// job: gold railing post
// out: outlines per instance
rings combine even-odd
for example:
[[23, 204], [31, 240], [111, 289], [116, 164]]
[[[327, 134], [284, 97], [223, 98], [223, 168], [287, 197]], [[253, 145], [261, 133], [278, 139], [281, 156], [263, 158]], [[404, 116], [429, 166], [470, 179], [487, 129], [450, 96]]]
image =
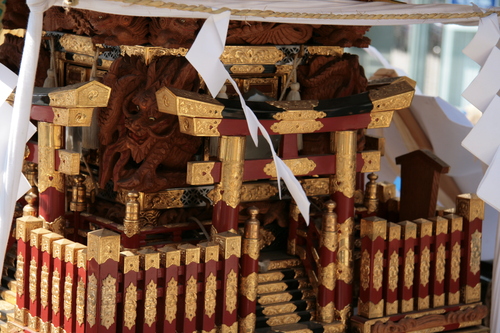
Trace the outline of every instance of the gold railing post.
[[336, 278], [336, 270], [335, 257], [338, 249], [337, 230], [337, 214], [333, 212], [337, 204], [331, 200], [325, 203], [326, 209], [325, 214], [324, 212], [321, 232], [320, 249], [319, 282], [317, 302], [318, 302], [318, 320], [325, 323], [332, 323], [334, 320], [334, 301]]
[[246, 221], [242, 243], [241, 270], [240, 291], [239, 320], [239, 333], [248, 333], [255, 332], [257, 295], [258, 275], [258, 261], [260, 252], [259, 243], [259, 233], [260, 223], [257, 218], [259, 211], [256, 207], [250, 207], [248, 210], [251, 216], [249, 220]]
[[134, 249], [139, 248], [139, 244], [140, 224], [139, 220], [140, 210], [140, 205], [138, 201], [139, 193], [136, 191], [131, 191], [127, 194], [128, 198], [126, 205], [126, 209], [124, 221], [124, 231], [126, 238], [123, 245], [125, 248]]
[[368, 176], [369, 181], [366, 185], [366, 187], [364, 197], [364, 205], [367, 209], [367, 213], [370, 214], [376, 212], [378, 209], [378, 205], [377, 186], [376, 179], [377, 181], [378, 177], [375, 173], [370, 173]]
[[28, 323], [28, 316], [27, 316], [30, 303], [29, 286], [30, 273], [29, 264], [31, 260], [31, 252], [30, 239], [32, 230], [42, 227], [44, 221], [40, 218], [29, 215], [26, 215], [16, 220], [17, 257], [16, 271], [15, 275], [16, 279], [16, 304], [15, 319], [25, 327]]

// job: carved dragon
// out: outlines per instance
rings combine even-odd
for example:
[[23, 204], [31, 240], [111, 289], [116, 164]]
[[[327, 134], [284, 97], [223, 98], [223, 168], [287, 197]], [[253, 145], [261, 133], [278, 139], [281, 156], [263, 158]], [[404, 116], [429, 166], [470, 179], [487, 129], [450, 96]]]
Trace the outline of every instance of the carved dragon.
[[231, 21], [228, 32], [226, 44], [241, 44], [262, 45], [267, 44], [280, 45], [301, 44], [306, 42], [312, 37], [313, 27], [309, 25], [293, 24], [285, 24], [265, 22], [251, 22]]
[[180, 133], [177, 117], [159, 112], [155, 94], [160, 87], [168, 86], [197, 92], [199, 85], [198, 74], [185, 58], [169, 57], [161, 57], [156, 59], [147, 67], [139, 57], [120, 57], [114, 62], [104, 79], [104, 83], [113, 89], [108, 107], [99, 110], [100, 140], [102, 156], [101, 165], [100, 186], [104, 187], [109, 179], [113, 179], [115, 190], [122, 189], [152, 192], [185, 185], [186, 164], [197, 151], [201, 143], [201, 139]]
[[193, 43], [197, 33], [201, 26], [198, 19], [182, 18], [176, 18], [160, 17], [158, 18], [152, 18], [149, 28], [150, 33], [149, 42], [154, 46], [158, 46], [171, 48], [188, 47]]

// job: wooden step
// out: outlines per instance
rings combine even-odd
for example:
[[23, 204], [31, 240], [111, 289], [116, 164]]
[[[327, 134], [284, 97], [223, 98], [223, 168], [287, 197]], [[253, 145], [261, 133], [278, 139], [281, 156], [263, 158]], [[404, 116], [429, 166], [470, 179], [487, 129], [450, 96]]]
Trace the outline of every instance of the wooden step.
[[308, 278], [300, 278], [298, 279], [284, 280], [276, 282], [271, 282], [263, 283], [258, 285], [257, 294], [263, 294], [283, 291], [297, 289], [306, 289], [311, 287]]
[[290, 313], [297, 311], [304, 311], [311, 310], [315, 309], [316, 305], [315, 299], [311, 298], [308, 299], [298, 300], [287, 302], [270, 304], [268, 305], [258, 305], [256, 309], [256, 317], [265, 316], [269, 316], [281, 314]]
[[14, 317], [15, 307], [16, 306], [4, 300], [0, 300], [0, 320], [6, 322], [7, 322], [9, 316], [10, 317]]
[[7, 276], [3, 276], [5, 277], [2, 277], [2, 286], [16, 293], [17, 291], [17, 281], [13, 278]]
[[314, 320], [315, 313], [314, 309], [309, 311], [300, 311], [292, 313], [282, 314], [270, 316], [260, 317], [256, 318], [256, 328], [267, 327], [272, 327], [280, 325], [288, 324], [292, 324], [301, 322], [305, 322], [309, 321]]
[[266, 261], [262, 261], [264, 262], [259, 261], [259, 272], [266, 272], [274, 270], [287, 269], [301, 266], [302, 264], [301, 260], [298, 258], [291, 258], [287, 259], [273, 260], [268, 262]]
[[16, 293], [3, 287], [0, 287], [0, 298], [10, 303], [15, 305], [16, 303], [16, 297], [17, 297]]
[[292, 324], [288, 324], [276, 326], [272, 328], [275, 332], [286, 333], [323, 333], [324, 331], [323, 325], [319, 323], [313, 322], [309, 321], [311, 322], [305, 322]]
[[258, 273], [258, 280], [259, 284], [261, 283], [272, 282], [290, 279], [295, 279], [307, 276], [303, 267], [298, 267], [296, 268], [291, 268], [279, 270], [272, 271], [264, 273]]
[[271, 293], [258, 295], [257, 299], [257, 303], [261, 305], [268, 305], [278, 303], [290, 302], [290, 301], [314, 298], [315, 297], [313, 289], [304, 289], [300, 290], [296, 289], [294, 290], [290, 290], [282, 292]]

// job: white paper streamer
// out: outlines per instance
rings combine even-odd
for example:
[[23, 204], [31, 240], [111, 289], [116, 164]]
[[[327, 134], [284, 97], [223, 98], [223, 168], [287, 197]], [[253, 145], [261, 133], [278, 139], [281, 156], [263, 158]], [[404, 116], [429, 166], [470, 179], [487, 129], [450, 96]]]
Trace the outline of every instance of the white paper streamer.
[[258, 132], [259, 130], [270, 146], [277, 173], [278, 187], [281, 196], [280, 178], [284, 180], [290, 193], [296, 202], [307, 224], [309, 223], [309, 206], [310, 204], [302, 187], [286, 164], [279, 158], [274, 150], [270, 136], [253, 112], [246, 104], [244, 99], [236, 83], [225, 69], [219, 58], [224, 50], [225, 41], [230, 17], [230, 12], [222, 12], [224, 13], [210, 16], [205, 22], [197, 37], [186, 56], [186, 57], [203, 78], [212, 96], [215, 97], [227, 80], [231, 83], [238, 94], [247, 122], [250, 134], [255, 145], [258, 146]]
[[497, 149], [500, 145], [500, 137], [498, 129], [498, 125], [500, 124], [500, 97], [496, 95], [485, 111], [483, 115], [462, 142], [462, 146], [485, 164], [490, 165], [492, 161]]
[[500, 50], [495, 46], [491, 51], [478, 75], [466, 89], [461, 95], [481, 111], [484, 112], [500, 89]]
[[464, 48], [462, 52], [481, 66], [483, 66], [492, 50], [496, 45], [500, 37], [500, 32], [497, 14], [493, 14], [480, 20], [477, 32], [469, 44]]
[[23, 158], [25, 145], [28, 134], [31, 130], [29, 124], [32, 97], [36, 70], [42, 34], [43, 12], [53, 1], [27, 1], [31, 9], [26, 34], [24, 47], [15, 99], [10, 128], [10, 132], [8, 140], [6, 157], [0, 164], [0, 169], [3, 179], [0, 190], [0, 267], [3, 267], [3, 261], [5, 257], [5, 252], [10, 232], [15, 205], [17, 198], [13, 193], [18, 194], [21, 181]]

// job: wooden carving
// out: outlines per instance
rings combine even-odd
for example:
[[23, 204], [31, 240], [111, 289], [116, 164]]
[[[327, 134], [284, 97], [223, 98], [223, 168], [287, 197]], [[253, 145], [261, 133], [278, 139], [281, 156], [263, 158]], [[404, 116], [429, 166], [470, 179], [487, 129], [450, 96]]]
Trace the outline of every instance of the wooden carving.
[[202, 139], [180, 133], [177, 117], [159, 112], [155, 94], [160, 87], [168, 86], [197, 92], [199, 85], [198, 73], [184, 58], [170, 57], [161, 57], [156, 59], [147, 67], [140, 57], [121, 57], [114, 62], [104, 79], [104, 83], [112, 88], [109, 106], [99, 110], [99, 122], [100, 128], [99, 137], [102, 153], [100, 183], [102, 188], [109, 179], [113, 179], [115, 190], [122, 189], [152, 192], [185, 185], [185, 176], [186, 164], [197, 151]]
[[73, 8], [67, 9], [57, 6], [53, 6], [44, 13], [44, 18], [43, 27], [45, 31], [70, 31], [80, 35], [92, 35], [93, 31], [86, 17], [87, 15], [87, 11]]
[[313, 40], [323, 45], [346, 47], [360, 47], [362, 48], [370, 46], [371, 40], [363, 35], [369, 30], [370, 26], [344, 26], [324, 25], [314, 29], [313, 34], [314, 35]]
[[103, 43], [110, 46], [129, 45], [140, 45], [148, 42], [147, 36], [149, 29], [149, 18], [110, 14], [88, 11], [87, 14], [87, 18], [95, 35], [91, 37], [94, 43]]
[[312, 37], [313, 27], [309, 25], [272, 23], [268, 22], [251, 22], [231, 21], [228, 32], [226, 44], [243, 44], [260, 45], [269, 44], [280, 45], [301, 44], [306, 42]]
[[[22, 38], [8, 34], [6, 33], [4, 43], [0, 45], [0, 62], [17, 74], [19, 73], [21, 59], [24, 46], [24, 38]], [[42, 87], [45, 79], [47, 76], [47, 71], [49, 67], [50, 59], [49, 52], [42, 47], [40, 50], [40, 54], [38, 60], [38, 64], [36, 73], [35, 86]]]
[[405, 318], [397, 322], [388, 321], [387, 323], [378, 322], [373, 325], [371, 332], [374, 333], [393, 333], [415, 331], [426, 331], [433, 328], [450, 325], [451, 324], [465, 323], [478, 321], [486, 317], [489, 309], [483, 305], [479, 305], [474, 308], [470, 308], [465, 310], [453, 312], [449, 312], [443, 315], [438, 314], [425, 316], [417, 319], [411, 318]]
[[[298, 78], [301, 88], [301, 98], [305, 100], [310, 99], [328, 99], [348, 96], [361, 93], [367, 90], [367, 80], [364, 74], [363, 68], [359, 65], [358, 56], [349, 54], [344, 54], [341, 58], [329, 56], [316, 56], [311, 59], [307, 65], [299, 66], [297, 73]], [[330, 149], [330, 137], [328, 133], [312, 133], [303, 135], [303, 145], [302, 154], [322, 154], [329, 153]], [[358, 138], [358, 142], [362, 141], [362, 138]], [[363, 146], [362, 142], [357, 146]]]
[[149, 28], [150, 33], [149, 42], [154, 46], [158, 46], [170, 48], [189, 47], [193, 42], [197, 33], [201, 26], [198, 19], [184, 18], [177, 18], [159, 17], [157, 18], [152, 18]]
[[29, 13], [29, 8], [27, 5], [25, 0], [6, 0], [6, 9], [2, 21], [3, 27], [7, 29], [26, 29], [27, 25]]
[[367, 80], [364, 74], [364, 70], [359, 64], [357, 55], [345, 54], [341, 57], [325, 56], [316, 56], [311, 59], [307, 65], [299, 66], [297, 74], [301, 89], [301, 96], [303, 100], [314, 99], [328, 99], [348, 96], [360, 93], [366, 91], [367, 87]]

